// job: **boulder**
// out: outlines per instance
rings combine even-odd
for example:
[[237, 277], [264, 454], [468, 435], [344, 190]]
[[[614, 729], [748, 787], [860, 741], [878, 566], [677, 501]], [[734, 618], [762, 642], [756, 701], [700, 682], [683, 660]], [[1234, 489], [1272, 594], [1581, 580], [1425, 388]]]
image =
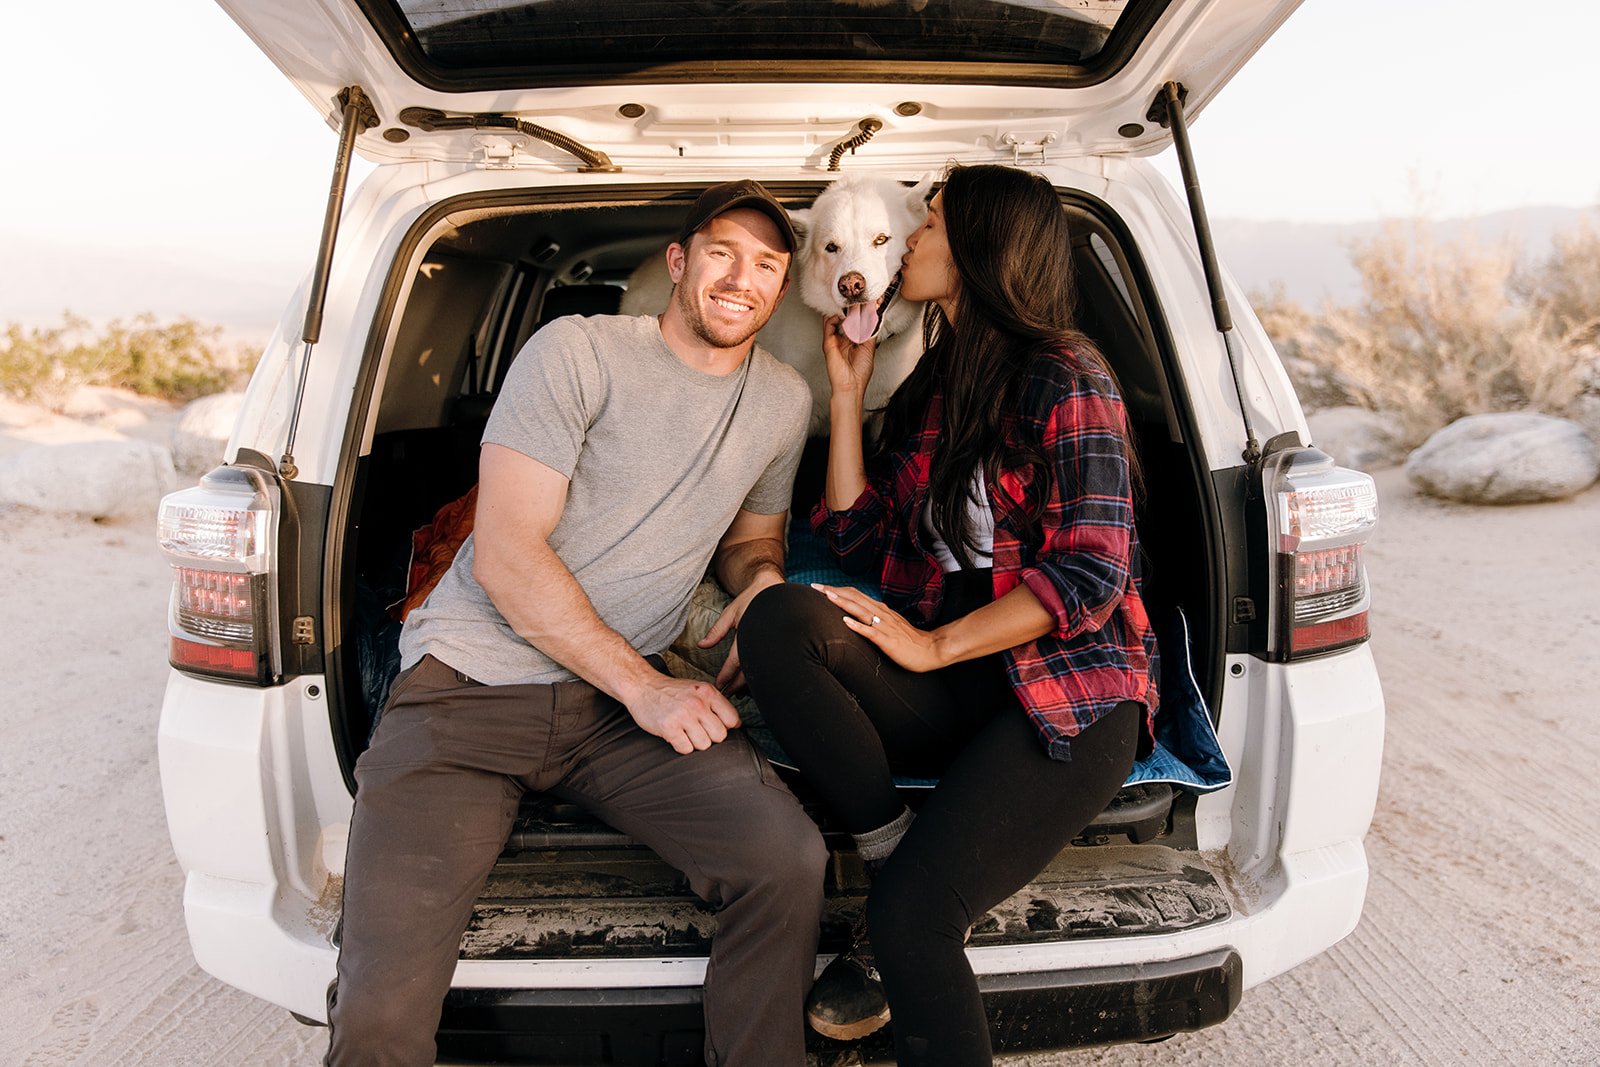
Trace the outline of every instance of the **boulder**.
[[1585, 430], [1596, 447], [1600, 449], [1600, 395], [1585, 394], [1579, 396], [1568, 408], [1567, 415], [1571, 420], [1579, 424]]
[[1360, 407], [1340, 406], [1307, 415], [1312, 443], [1344, 466], [1369, 471], [1397, 465], [1406, 459], [1406, 450], [1393, 419]]
[[0, 460], [0, 502], [24, 505], [44, 511], [82, 515], [94, 518], [143, 517], [152, 514], [161, 496], [177, 488], [177, 477], [169, 449], [144, 441], [112, 440], [33, 446]]
[[1594, 444], [1577, 422], [1534, 413], [1526, 412], [1467, 416], [1434, 433], [1406, 462], [1406, 473], [1420, 491], [1448, 499], [1477, 504], [1510, 504], [1564, 499], [1578, 493], [1600, 478], [1600, 462]]
[[202, 397], [186, 405], [179, 414], [172, 433], [172, 454], [177, 469], [183, 473], [197, 476], [205, 474], [222, 462], [224, 451], [238, 419], [244, 399], [242, 391]]

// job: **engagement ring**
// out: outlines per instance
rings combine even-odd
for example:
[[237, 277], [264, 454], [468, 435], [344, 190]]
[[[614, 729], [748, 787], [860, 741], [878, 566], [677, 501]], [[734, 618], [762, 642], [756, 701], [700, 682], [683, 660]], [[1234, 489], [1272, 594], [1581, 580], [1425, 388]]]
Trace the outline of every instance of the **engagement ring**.
[[881, 618], [877, 615], [872, 615], [870, 622], [871, 625], [875, 626], [881, 622]]

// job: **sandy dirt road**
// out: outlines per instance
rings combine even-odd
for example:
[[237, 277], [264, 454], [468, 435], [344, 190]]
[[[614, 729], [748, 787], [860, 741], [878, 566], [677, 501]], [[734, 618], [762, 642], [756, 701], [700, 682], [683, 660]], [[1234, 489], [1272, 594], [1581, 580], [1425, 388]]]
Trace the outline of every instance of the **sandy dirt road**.
[[[1600, 704], [1592, 682], [1600, 673], [1600, 486], [1566, 503], [1491, 510], [1441, 505], [1415, 496], [1398, 471], [1379, 475], [1385, 516], [1369, 560], [1378, 594], [1374, 640], [1390, 713], [1382, 795], [1368, 845], [1373, 873], [1364, 920], [1335, 950], [1247, 993], [1239, 1011], [1222, 1027], [1156, 1044], [1016, 1059], [1026, 1064], [1600, 1064]], [[0, 508], [0, 658], [7, 691], [0, 706], [0, 980], [9, 1009], [0, 1020], [0, 1065], [312, 1064], [319, 1058], [326, 1034], [206, 976], [189, 957], [180, 911], [181, 880], [166, 834], [155, 760], [155, 728], [165, 675], [164, 611], [169, 581], [148, 524], [98, 525]]]

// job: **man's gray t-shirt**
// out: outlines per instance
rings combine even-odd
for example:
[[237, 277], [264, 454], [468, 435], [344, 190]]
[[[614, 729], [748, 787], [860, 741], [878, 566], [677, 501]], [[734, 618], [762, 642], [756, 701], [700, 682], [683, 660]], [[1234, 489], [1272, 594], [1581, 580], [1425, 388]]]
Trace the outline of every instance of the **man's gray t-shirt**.
[[[812, 401], [801, 375], [757, 346], [734, 373], [716, 377], [693, 369], [674, 356], [653, 317], [596, 316], [560, 318], [540, 330], [514, 359], [482, 440], [511, 448], [570, 478], [566, 504], [549, 543], [576, 578], [602, 620], [644, 655], [667, 648], [685, 625], [692, 592], [704, 575], [716, 545], [741, 508], [764, 515], [787, 511]], [[474, 539], [469, 536], [436, 589], [407, 619], [400, 641], [403, 668], [429, 654], [484, 684], [550, 683], [575, 677], [513, 631], [473, 577]]]

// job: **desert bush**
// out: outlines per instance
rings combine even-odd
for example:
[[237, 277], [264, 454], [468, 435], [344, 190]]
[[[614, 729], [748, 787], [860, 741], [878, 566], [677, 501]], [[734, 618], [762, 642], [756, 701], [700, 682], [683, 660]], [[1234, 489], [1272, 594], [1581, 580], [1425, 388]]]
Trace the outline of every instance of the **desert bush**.
[[67, 312], [60, 326], [26, 328], [9, 323], [0, 337], [0, 389], [18, 399], [59, 407], [79, 385], [95, 385], [124, 388], [139, 394], [182, 402], [235, 387], [247, 380], [257, 354], [247, 346], [223, 342], [221, 327], [204, 325], [185, 317], [164, 324], [148, 313], [128, 321], [114, 320], [96, 331], [88, 321]]
[[1553, 250], [1542, 262], [1518, 272], [1513, 284], [1517, 295], [1547, 316], [1553, 328], [1565, 334], [1571, 332], [1581, 343], [1600, 344], [1600, 231], [1585, 218], [1573, 231], [1556, 235]]
[[1308, 412], [1358, 403], [1350, 387], [1334, 369], [1320, 360], [1322, 347], [1329, 337], [1318, 316], [1288, 296], [1280, 284], [1270, 290], [1250, 293], [1250, 300], [1261, 323], [1274, 343], [1301, 402]]
[[1283, 352], [1298, 387], [1344, 395], [1348, 401], [1391, 416], [1408, 444], [1419, 443], [1435, 430], [1465, 415], [1527, 408], [1561, 415], [1583, 390], [1593, 362], [1600, 319], [1600, 240], [1589, 229], [1560, 239], [1547, 262], [1522, 269], [1515, 244], [1483, 245], [1470, 238], [1439, 242], [1426, 222], [1419, 221], [1387, 228], [1375, 238], [1353, 244], [1351, 257], [1361, 280], [1362, 298], [1355, 306], [1329, 305], [1314, 316], [1278, 295], [1262, 297], [1263, 323]]

